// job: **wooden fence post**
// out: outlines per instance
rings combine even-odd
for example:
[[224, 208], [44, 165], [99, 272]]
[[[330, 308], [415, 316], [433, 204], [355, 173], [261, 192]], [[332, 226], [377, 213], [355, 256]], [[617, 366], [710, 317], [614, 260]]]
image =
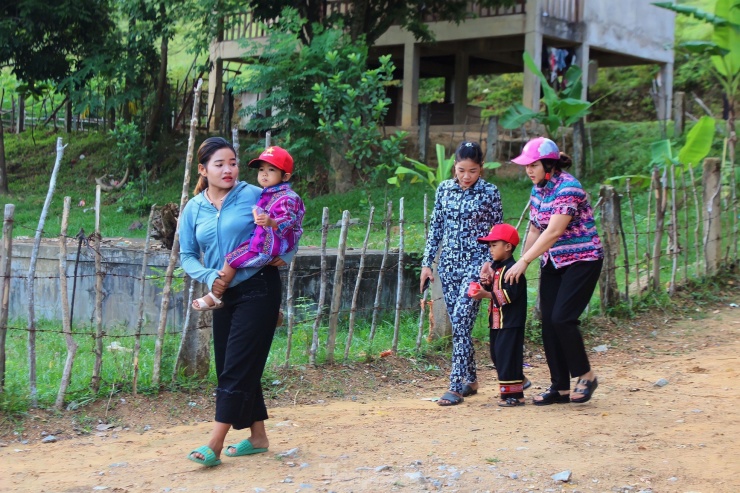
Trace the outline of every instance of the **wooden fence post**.
[[144, 247], [142, 263], [141, 276], [138, 296], [139, 300], [137, 324], [135, 332], [135, 341], [133, 355], [133, 382], [132, 387], [133, 395], [137, 395], [137, 388], [139, 372], [139, 356], [141, 345], [141, 333], [144, 321], [144, 298], [146, 279], [146, 275], [148, 268], [148, 261], [152, 223], [155, 210], [156, 204], [153, 204], [150, 210], [147, 226], [147, 230]]
[[695, 223], [694, 234], [695, 269], [695, 274], [697, 278], [701, 275], [699, 274], [704, 271], [702, 267], [703, 258], [701, 254], [699, 236], [700, 229], [702, 225], [702, 210], [699, 203], [698, 194], [696, 184], [696, 179], [694, 175], [693, 166], [689, 164], [688, 168], [690, 176], [691, 185], [696, 217]]
[[55, 164], [51, 175], [49, 187], [36, 232], [30, 261], [27, 281], [28, 287], [28, 348], [29, 370], [30, 394], [32, 406], [36, 408], [37, 402], [36, 371], [36, 338], [35, 315], [35, 298], [34, 289], [36, 264], [43, 230], [55, 189], [58, 172], [60, 168], [65, 146], [62, 143], [62, 138], [58, 137], [56, 149], [57, 153]]
[[94, 349], [95, 359], [91, 384], [92, 391], [97, 393], [100, 386], [102, 366], [103, 339], [102, 318], [103, 282], [102, 255], [101, 247], [102, 239], [100, 224], [101, 194], [101, 186], [97, 184], [96, 189], [95, 214], [95, 265], [96, 279], [95, 290], [96, 294], [95, 299], [95, 317], [96, 315], [95, 345]]
[[703, 243], [705, 255], [706, 276], [714, 276], [718, 271], [721, 258], [721, 202], [720, 198], [721, 184], [721, 161], [717, 158], [706, 158], [704, 161], [702, 179], [703, 187], [704, 219], [703, 223], [704, 229], [704, 239]]
[[617, 305], [621, 300], [616, 277], [617, 259], [620, 252], [620, 219], [621, 209], [619, 196], [612, 186], [602, 185], [600, 189], [601, 217], [601, 235], [604, 248], [604, 262], [599, 281], [601, 308], [602, 312]]
[[314, 323], [311, 343], [309, 351], [309, 361], [311, 365], [316, 365], [316, 355], [318, 348], [318, 335], [324, 307], [327, 287], [327, 267], [326, 250], [329, 222], [329, 208], [324, 206], [322, 216], [322, 230], [321, 253], [321, 280], [319, 298], [316, 316]]
[[15, 204], [6, 204], [4, 209], [3, 238], [4, 245], [2, 261], [3, 276], [2, 291], [2, 302], [0, 316], [0, 392], [4, 392], [5, 377], [6, 355], [5, 348], [7, 332], [7, 325], [9, 310], [9, 299], [11, 272], [12, 250], [12, 236]]
[[[632, 221], [634, 249], [634, 262], [635, 266], [636, 286], [638, 295], [642, 293], [640, 278], [640, 268], [639, 245], [639, 239], [636, 220], [631, 192], [631, 182], [630, 178], [626, 178], [626, 193]], [[629, 254], [625, 251], [625, 256]]]
[[394, 331], [392, 346], [393, 354], [397, 354], [400, 325], [401, 306], [402, 302], [404, 264], [403, 260], [404, 250], [404, 198], [401, 196], [399, 203], [399, 247], [398, 254], [397, 287], [395, 310]]
[[372, 224], [375, 208], [371, 207], [369, 214], [367, 229], [362, 248], [357, 276], [353, 294], [350, 312], [347, 338], [345, 344], [344, 359], [345, 363], [348, 360], [353, 334], [357, 308], [357, 302], [359, 294], [361, 282], [364, 271], [366, 254], [370, 236], [372, 229]]
[[334, 364], [334, 354], [336, 343], [336, 337], [340, 310], [346, 249], [346, 245], [350, 216], [349, 211], [345, 210], [342, 215], [340, 236], [338, 244], [333, 284], [333, 288], [329, 319], [327, 343], [327, 363]]
[[672, 256], [672, 262], [671, 275], [669, 285], [669, 295], [673, 296], [675, 293], [676, 275], [678, 264], [678, 254], [679, 250], [678, 237], [677, 204], [676, 202], [677, 196], [676, 192], [675, 169], [675, 165], [671, 163], [667, 166], [670, 166], [671, 192], [671, 215], [672, 251], [670, 252]]
[[681, 178], [682, 182], [682, 196], [684, 228], [685, 245], [683, 249], [684, 257], [684, 280], [688, 281], [688, 267], [689, 259], [688, 254], [690, 249], [689, 246], [689, 210], [688, 195], [686, 181], [686, 166], [682, 166]]
[[25, 94], [23, 95], [19, 95], [18, 100], [18, 117], [16, 125], [16, 133], [20, 134], [24, 131], [25, 127]]
[[290, 358], [292, 346], [292, 336], [295, 323], [294, 304], [295, 274], [296, 256], [295, 254], [289, 267], [288, 276], [288, 289], [286, 297], [287, 329], [286, 353], [284, 367], [289, 369], [290, 365]]
[[[172, 279], [175, 267], [179, 257], [179, 220], [174, 233], [173, 245], [170, 254], [168, 266], [165, 273], [165, 282], [160, 310], [160, 316], [155, 343], [155, 350], [152, 375], [152, 384], [155, 388], [159, 386], [161, 369], [163, 342], [170, 299]], [[191, 168], [192, 163], [200, 102], [202, 79], [199, 79], [195, 88], [192, 118], [182, 187], [179, 208], [179, 213], [181, 214], [188, 200]]]
[[[422, 297], [420, 301], [420, 310], [418, 324], [418, 330], [416, 344], [417, 353], [420, 349], [423, 333], [423, 325], [425, 309], [427, 304], [426, 299], [430, 289], [427, 289], [422, 292]], [[424, 237], [426, 241], [428, 234], [428, 226], [427, 222], [428, 214], [428, 195], [425, 193], [423, 204], [423, 222], [425, 229]]]
[[369, 343], [372, 345], [376, 331], [380, 307], [380, 301], [382, 292], [384, 272], [390, 247], [392, 208], [392, 203], [390, 200], [387, 204], [385, 219], [385, 238], [384, 249], [376, 287], [376, 293], [374, 302], [370, 333], [369, 336]]
[[656, 209], [655, 213], [656, 217], [655, 235], [652, 252], [653, 286], [653, 290], [660, 291], [660, 263], [662, 251], [662, 241], [664, 226], [664, 222], [666, 207], [666, 197], [665, 172], [661, 179], [658, 167], [654, 167], [653, 172], [653, 185], [655, 186], [656, 202]]
[[56, 409], [61, 410], [64, 403], [64, 398], [71, 379], [74, 360], [78, 346], [72, 335], [67, 283], [67, 240], [68, 222], [71, 204], [71, 197], [67, 196], [64, 199], [63, 213], [61, 225], [60, 238], [59, 268], [60, 280], [60, 294], [62, 309], [62, 326], [67, 349], [67, 355], [61, 380], [55, 404]]

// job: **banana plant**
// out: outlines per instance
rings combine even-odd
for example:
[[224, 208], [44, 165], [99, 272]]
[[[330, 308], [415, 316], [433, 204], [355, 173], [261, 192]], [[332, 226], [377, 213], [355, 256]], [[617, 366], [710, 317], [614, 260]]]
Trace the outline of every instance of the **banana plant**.
[[[437, 160], [438, 164], [437, 168], [432, 168], [425, 164], [411, 158], [405, 156], [405, 160], [411, 163], [412, 167], [398, 166], [394, 172], [394, 176], [387, 179], [387, 183], [399, 186], [404, 179], [408, 179], [410, 184], [419, 183], [425, 183], [435, 190], [442, 181], [451, 178], [454, 165], [454, 155], [446, 157], [444, 145], [437, 143], [436, 148]], [[487, 162], [483, 164], [483, 169], [491, 170], [500, 167], [502, 163], [494, 162]]]
[[543, 100], [545, 107], [544, 111], [536, 111], [529, 108], [520, 103], [516, 103], [507, 109], [502, 116], [500, 122], [504, 128], [513, 129], [520, 127], [531, 120], [535, 120], [544, 125], [549, 138], [557, 140], [560, 128], [572, 125], [588, 114], [594, 103], [589, 102], [581, 99], [582, 89], [582, 70], [577, 65], [571, 65], [565, 75], [565, 88], [557, 93], [549, 84], [546, 78], [530, 55], [525, 51], [523, 55], [523, 60], [528, 69], [537, 76], [540, 80], [544, 95]]
[[[669, 165], [676, 165], [677, 178], [689, 166], [696, 169], [705, 157], [710, 153], [715, 134], [715, 119], [704, 115], [687, 133], [685, 145], [677, 152], [674, 151], [671, 141], [667, 139], [655, 142], [651, 146], [651, 161], [648, 167], [648, 172], [654, 166], [658, 166], [664, 169], [663, 177]], [[605, 182], [622, 185], [629, 179], [632, 187], [639, 189], [646, 189], [650, 186], [651, 180], [650, 174], [635, 174], [610, 177]]]
[[723, 89], [729, 110], [727, 117], [727, 128], [725, 142], [725, 152], [728, 156], [729, 166], [723, 163], [723, 169], [734, 187], [737, 180], [738, 169], [735, 165], [735, 146], [737, 141], [735, 119], [735, 108], [740, 88], [740, 0], [716, 0], [714, 14], [709, 13], [695, 7], [683, 5], [678, 5], [673, 2], [657, 2], [652, 4], [672, 11], [682, 15], [686, 15], [711, 24], [713, 29], [711, 41], [699, 40], [680, 43], [678, 47], [695, 56], [708, 57], [711, 62], [710, 71]]

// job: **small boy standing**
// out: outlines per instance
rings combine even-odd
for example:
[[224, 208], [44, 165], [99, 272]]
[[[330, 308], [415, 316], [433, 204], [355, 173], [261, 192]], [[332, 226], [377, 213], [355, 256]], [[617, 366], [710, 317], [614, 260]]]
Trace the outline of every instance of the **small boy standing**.
[[487, 236], [478, 238], [478, 242], [488, 244], [493, 262], [491, 266], [492, 277], [481, 279], [482, 289], [472, 296], [476, 299], [490, 299], [489, 311], [490, 349], [491, 358], [497, 370], [501, 398], [498, 404], [503, 407], [513, 407], [525, 405], [524, 395], [523, 356], [524, 332], [526, 319], [527, 299], [526, 279], [520, 278], [519, 282], [511, 284], [504, 281], [504, 272], [516, 263], [513, 253], [520, 240], [517, 230], [509, 224], [496, 224]]

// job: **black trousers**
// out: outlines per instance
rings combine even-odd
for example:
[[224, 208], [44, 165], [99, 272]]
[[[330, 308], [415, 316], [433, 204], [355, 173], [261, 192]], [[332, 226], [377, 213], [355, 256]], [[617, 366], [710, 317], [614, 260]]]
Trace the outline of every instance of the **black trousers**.
[[540, 285], [540, 304], [542, 315], [542, 335], [546, 358], [551, 376], [552, 390], [570, 390], [570, 378], [582, 375], [590, 371], [590, 365], [579, 328], [580, 323], [579, 318], [589, 303], [599, 278], [603, 260], [595, 261], [582, 261], [556, 269], [550, 260], [541, 270]]
[[515, 328], [490, 329], [490, 355], [497, 372], [499, 388], [502, 400], [508, 397], [520, 398], [524, 397], [522, 386], [523, 382], [523, 359], [524, 327], [513, 327]]
[[222, 298], [224, 307], [213, 312], [213, 334], [215, 363], [218, 379], [215, 420], [221, 423], [231, 424], [236, 430], [250, 427], [254, 422], [266, 420], [268, 416], [261, 387], [261, 379], [273, 339], [281, 301], [281, 282], [277, 267], [266, 266], [252, 277], [231, 288], [227, 289]]

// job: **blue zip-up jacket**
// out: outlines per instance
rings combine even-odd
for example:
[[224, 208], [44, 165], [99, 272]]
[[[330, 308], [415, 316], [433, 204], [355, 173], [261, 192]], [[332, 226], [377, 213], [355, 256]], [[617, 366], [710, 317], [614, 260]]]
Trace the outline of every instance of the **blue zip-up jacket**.
[[[262, 191], [260, 188], [243, 182], [237, 182], [225, 199], [220, 211], [206, 199], [203, 192], [191, 199], [184, 208], [179, 218], [180, 262], [185, 272], [192, 278], [207, 285], [210, 289], [224, 263], [225, 255], [234, 250], [242, 243], [249, 240], [255, 228], [252, 206], [256, 204]], [[229, 286], [232, 287], [249, 278], [259, 271], [259, 267], [239, 269]], [[295, 250], [280, 257], [289, 264], [295, 254]], [[203, 263], [199, 260], [203, 252]]]
[[503, 222], [502, 205], [499, 191], [496, 186], [480, 178], [470, 188], [463, 190], [455, 179], [445, 180], [438, 186], [422, 263], [423, 267], [431, 267], [438, 250], [441, 249], [438, 271], [442, 273], [447, 272], [469, 272], [477, 276], [480, 268], [484, 262], [491, 262], [490, 252], [487, 245], [478, 243], [477, 239], [486, 235], [494, 225]]

